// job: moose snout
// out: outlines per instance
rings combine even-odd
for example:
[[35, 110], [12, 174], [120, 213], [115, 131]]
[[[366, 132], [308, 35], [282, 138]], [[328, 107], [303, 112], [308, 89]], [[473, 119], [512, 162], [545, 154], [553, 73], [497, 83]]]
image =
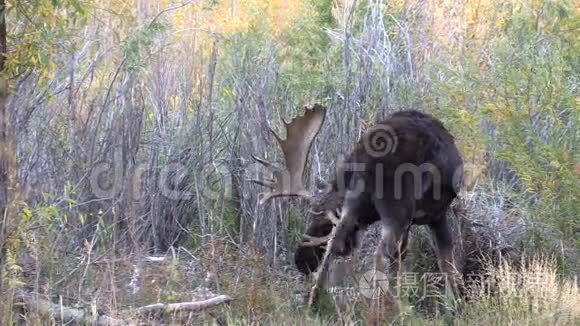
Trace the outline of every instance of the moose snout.
[[335, 239], [332, 244], [332, 248], [331, 249], [333, 253], [340, 256], [344, 256], [348, 254], [350, 250], [349, 251], [349, 247], [344, 239]]
[[331, 249], [333, 254], [340, 256], [346, 256], [350, 254], [357, 245], [357, 239], [356, 230], [352, 230], [352, 232], [346, 233], [337, 233], [332, 243]]
[[294, 260], [295, 258], [295, 264], [298, 270], [303, 274], [307, 275], [313, 272], [317, 269], [320, 262], [324, 254], [324, 249], [320, 246], [299, 246], [295, 251]]
[[331, 250], [335, 254], [341, 256], [346, 256], [350, 254], [357, 245], [357, 236], [359, 229], [358, 223], [346, 223], [342, 225], [342, 228], [336, 230], [336, 233], [332, 242]]
[[[295, 250], [294, 257], [296, 268], [302, 273], [306, 275], [316, 271], [324, 254], [325, 250], [325, 246], [309, 246], [301, 245]], [[341, 256], [346, 256], [351, 253], [356, 244], [356, 236], [352, 237], [347, 237], [334, 240], [331, 249], [334, 254]]]

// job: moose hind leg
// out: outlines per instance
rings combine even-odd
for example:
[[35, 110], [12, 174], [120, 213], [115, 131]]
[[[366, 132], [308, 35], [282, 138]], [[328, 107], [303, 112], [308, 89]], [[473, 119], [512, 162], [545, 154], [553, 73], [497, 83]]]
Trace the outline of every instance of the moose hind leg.
[[448, 223], [446, 216], [442, 215], [437, 221], [429, 225], [437, 246], [436, 250], [438, 258], [438, 263], [440, 271], [447, 279], [453, 295], [456, 299], [460, 299], [460, 294], [461, 277], [459, 272], [456, 267], [453, 252], [453, 239], [451, 229]]

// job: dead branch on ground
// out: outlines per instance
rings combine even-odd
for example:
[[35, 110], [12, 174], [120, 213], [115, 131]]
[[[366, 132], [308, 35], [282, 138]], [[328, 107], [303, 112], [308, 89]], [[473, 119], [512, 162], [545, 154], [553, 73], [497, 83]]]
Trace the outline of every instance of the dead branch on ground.
[[[94, 325], [103, 325], [101, 326], [128, 324], [130, 321], [109, 316], [102, 314], [95, 315], [88, 311], [83, 309], [69, 307], [59, 304], [54, 303], [48, 300], [40, 298], [38, 294], [31, 293], [23, 291], [19, 291], [15, 296], [15, 300], [25, 305], [28, 310], [36, 312], [40, 315], [67, 323], [71, 322], [78, 323], [88, 323]], [[227, 304], [233, 299], [226, 295], [219, 295], [209, 299], [200, 301], [173, 303], [168, 304], [162, 303], [158, 303], [124, 311], [119, 315], [126, 315], [136, 311], [138, 315], [146, 315], [154, 313], [169, 312], [198, 312], [223, 304]]]

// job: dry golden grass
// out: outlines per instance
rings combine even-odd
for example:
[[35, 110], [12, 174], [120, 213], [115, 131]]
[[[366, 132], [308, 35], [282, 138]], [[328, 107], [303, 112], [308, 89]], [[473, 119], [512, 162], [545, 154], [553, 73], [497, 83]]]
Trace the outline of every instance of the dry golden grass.
[[483, 312], [486, 320], [495, 313], [494, 320], [504, 320], [512, 324], [524, 324], [528, 325], [554, 323], [560, 325], [572, 325], [580, 321], [580, 294], [576, 278], [572, 279], [564, 279], [559, 275], [557, 265], [554, 259], [547, 258], [543, 256], [536, 256], [529, 258], [523, 258], [516, 264], [503, 258], [498, 265], [488, 265], [488, 278], [479, 286], [471, 288], [469, 295], [473, 302], [471, 312]]

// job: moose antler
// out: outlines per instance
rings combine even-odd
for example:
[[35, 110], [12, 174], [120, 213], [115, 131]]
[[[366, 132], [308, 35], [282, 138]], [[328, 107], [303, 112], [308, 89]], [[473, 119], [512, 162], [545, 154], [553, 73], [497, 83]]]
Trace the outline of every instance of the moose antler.
[[[263, 203], [272, 198], [284, 196], [300, 196], [312, 200], [312, 195], [305, 188], [303, 184], [303, 176], [307, 159], [312, 143], [319, 131], [325, 119], [326, 109], [320, 105], [315, 105], [311, 108], [306, 108], [304, 115], [294, 118], [290, 123], [284, 122], [286, 133], [286, 139], [283, 139], [271, 129], [270, 130], [276, 139], [284, 155], [285, 169], [279, 169], [273, 163], [252, 155], [252, 158], [273, 172], [273, 177], [269, 179], [250, 179], [249, 181], [268, 187], [270, 191], [259, 195], [263, 198], [259, 201]], [[318, 212], [310, 211], [314, 215], [321, 215], [332, 223], [332, 230], [328, 235], [319, 237], [304, 235], [303, 246], [327, 246], [322, 261], [315, 277], [315, 281], [309, 296], [310, 307], [316, 299], [324, 278], [323, 276], [328, 268], [332, 244], [337, 230], [345, 222], [339, 219], [340, 211], [326, 210]]]
[[273, 177], [269, 179], [250, 179], [249, 181], [268, 187], [270, 191], [259, 195], [263, 198], [259, 201], [263, 203], [275, 197], [288, 196], [298, 196], [310, 199], [312, 198], [311, 193], [304, 188], [303, 181], [303, 176], [308, 156], [312, 143], [319, 131], [325, 119], [326, 109], [322, 106], [317, 104], [310, 108], [306, 108], [304, 115], [296, 117], [288, 123], [284, 121], [286, 132], [286, 139], [282, 139], [274, 130], [270, 129], [282, 151], [285, 163], [285, 169], [280, 169], [270, 162], [253, 155], [251, 157], [259, 163], [272, 170]]

